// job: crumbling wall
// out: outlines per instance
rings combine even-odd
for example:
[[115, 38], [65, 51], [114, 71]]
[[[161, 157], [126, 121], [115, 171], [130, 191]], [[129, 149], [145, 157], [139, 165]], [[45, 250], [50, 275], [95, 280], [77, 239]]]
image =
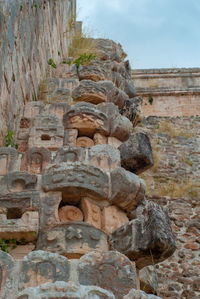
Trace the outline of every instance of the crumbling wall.
[[73, 33], [74, 20], [76, 8], [76, 0], [62, 0], [58, 1], [50, 0], [44, 0], [30, 1], [24, 0], [20, 1], [2, 0], [0, 2], [0, 144], [2, 145], [4, 136], [7, 129], [14, 129], [16, 126], [16, 121], [20, 114], [25, 103], [36, 99], [38, 90], [39, 79], [44, 78], [49, 59], [52, 58], [55, 63], [59, 62], [60, 55], [67, 55], [68, 51], [68, 47]]

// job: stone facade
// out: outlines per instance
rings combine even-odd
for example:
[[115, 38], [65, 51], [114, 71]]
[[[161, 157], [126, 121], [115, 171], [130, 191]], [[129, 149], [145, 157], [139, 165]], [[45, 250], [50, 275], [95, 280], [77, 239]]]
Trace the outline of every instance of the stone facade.
[[76, 10], [76, 0], [62, 0], [58, 1], [48, 0], [38, 0], [37, 2], [24, 0], [20, 1], [2, 0], [0, 2], [0, 97], [0, 145], [3, 146], [3, 139], [8, 129], [16, 130], [17, 126], [17, 122], [25, 104], [29, 101], [36, 100], [38, 95], [38, 86], [41, 80], [45, 77], [49, 59], [53, 59], [56, 64], [60, 61], [60, 55], [67, 56], [69, 44], [74, 31], [74, 25], [72, 21], [75, 20]]
[[200, 105], [200, 68], [182, 68], [178, 69], [154, 69], [132, 70], [132, 78], [134, 82], [135, 88], [139, 95], [143, 97], [144, 101], [143, 106], [143, 112], [145, 116], [165, 116], [169, 117], [180, 116], [192, 116], [199, 115]]
[[[177, 250], [173, 256], [166, 261], [155, 266], [154, 271], [158, 273], [159, 289], [159, 294], [165, 298], [186, 298], [191, 299], [199, 298], [200, 294], [199, 281], [199, 254], [200, 250], [199, 239], [200, 220], [199, 215], [199, 201], [200, 187], [199, 183], [200, 173], [199, 159], [200, 151], [200, 116], [199, 101], [200, 95], [196, 94], [192, 94], [192, 88], [198, 90], [200, 85], [199, 78], [199, 69], [184, 69], [164, 70], [147, 70], [145, 76], [145, 70], [141, 71], [136, 71], [135, 80], [136, 88], [146, 100], [146, 105], [143, 106], [143, 120], [135, 130], [138, 132], [147, 134], [152, 144], [154, 160], [154, 166], [141, 175], [147, 184], [148, 195], [148, 199], [168, 208], [173, 229], [176, 235], [177, 243]], [[152, 105], [147, 101], [150, 94], [153, 98]], [[182, 107], [180, 111], [177, 107], [178, 101]], [[178, 89], [184, 91], [183, 94], [177, 92]]]

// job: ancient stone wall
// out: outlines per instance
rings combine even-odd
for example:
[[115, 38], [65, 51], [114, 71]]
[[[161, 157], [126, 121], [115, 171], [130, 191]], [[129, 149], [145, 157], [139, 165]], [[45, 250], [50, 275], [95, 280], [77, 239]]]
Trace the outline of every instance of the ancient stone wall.
[[48, 61], [51, 57], [56, 64], [60, 59], [60, 55], [65, 56], [68, 52], [68, 48], [74, 29], [74, 25], [76, 6], [76, 0], [62, 0], [58, 1], [50, 0], [44, 0], [32, 1], [24, 0], [20, 1], [2, 0], [0, 2], [0, 144], [2, 145], [3, 141], [3, 137], [8, 129], [15, 130], [17, 120], [25, 103], [37, 99], [39, 81], [44, 78], [47, 69]]
[[166, 116], [170, 117], [177, 116], [190, 116], [199, 115], [200, 105], [200, 68], [181, 68], [179, 69], [154, 69], [132, 70], [132, 78], [134, 82], [134, 85], [138, 94], [142, 96], [144, 100], [143, 108], [143, 112], [145, 116]]

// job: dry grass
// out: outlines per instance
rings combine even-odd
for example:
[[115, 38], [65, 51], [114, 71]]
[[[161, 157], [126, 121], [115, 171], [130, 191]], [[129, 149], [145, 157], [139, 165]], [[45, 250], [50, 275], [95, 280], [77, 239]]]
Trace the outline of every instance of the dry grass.
[[190, 179], [186, 179], [180, 183], [170, 180], [164, 185], [161, 185], [158, 191], [159, 195], [161, 196], [180, 197], [190, 197], [195, 198], [197, 197], [199, 192], [198, 190], [198, 186]]
[[73, 38], [71, 45], [69, 49], [69, 56], [75, 58], [73, 59], [77, 59], [81, 55], [85, 53], [87, 55], [91, 54], [97, 55], [96, 44], [96, 40], [89, 37], [86, 35], [80, 33], [76, 33]]
[[169, 137], [173, 138], [183, 136], [181, 137], [189, 138], [193, 137], [193, 133], [191, 131], [183, 130], [179, 130], [174, 128], [174, 125], [165, 120], [161, 121], [161, 122], [156, 130], [157, 133], [166, 133]]

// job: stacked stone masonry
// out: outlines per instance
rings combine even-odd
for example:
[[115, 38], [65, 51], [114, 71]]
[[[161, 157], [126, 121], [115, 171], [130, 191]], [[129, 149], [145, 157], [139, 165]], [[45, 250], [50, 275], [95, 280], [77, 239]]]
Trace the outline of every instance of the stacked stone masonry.
[[[158, 288], [152, 285], [144, 273], [152, 273], [147, 267], [162, 262], [174, 253], [176, 246], [167, 211], [156, 203], [145, 199], [145, 182], [137, 175], [154, 165], [151, 147], [148, 137], [142, 133], [133, 134], [133, 125], [137, 124], [139, 117], [140, 98], [136, 96], [131, 80], [130, 66], [120, 45], [106, 39], [99, 39], [95, 41], [97, 57], [88, 65], [82, 67], [77, 71], [74, 64], [60, 64], [46, 81], [47, 89], [44, 101], [29, 101], [24, 107], [17, 132], [18, 149], [7, 147], [0, 147], [0, 214], [1, 218], [0, 231], [1, 248], [0, 255], [0, 295], [2, 299], [43, 298], [70, 298], [149, 299], [159, 298]], [[140, 279], [143, 286], [150, 294], [140, 291]]]
[[[164, 262], [156, 266], [159, 281], [160, 295], [166, 298], [184, 298], [192, 299], [200, 297], [200, 287], [199, 273], [200, 257], [199, 232], [200, 228], [199, 209], [199, 201], [200, 187], [199, 183], [200, 173], [200, 166], [199, 162], [200, 152], [200, 113], [199, 104], [200, 94], [199, 69], [158, 69], [156, 70], [139, 70], [133, 71], [133, 76], [136, 89], [141, 96], [144, 97], [143, 106], [141, 110], [144, 117], [142, 122], [135, 128], [135, 132], [147, 134], [151, 141], [153, 150], [153, 154], [155, 163], [152, 169], [146, 171], [140, 176], [147, 182], [147, 198], [163, 206], [168, 208], [173, 230], [175, 233], [177, 241], [177, 250], [174, 255]], [[154, 102], [149, 102], [151, 96]]]

